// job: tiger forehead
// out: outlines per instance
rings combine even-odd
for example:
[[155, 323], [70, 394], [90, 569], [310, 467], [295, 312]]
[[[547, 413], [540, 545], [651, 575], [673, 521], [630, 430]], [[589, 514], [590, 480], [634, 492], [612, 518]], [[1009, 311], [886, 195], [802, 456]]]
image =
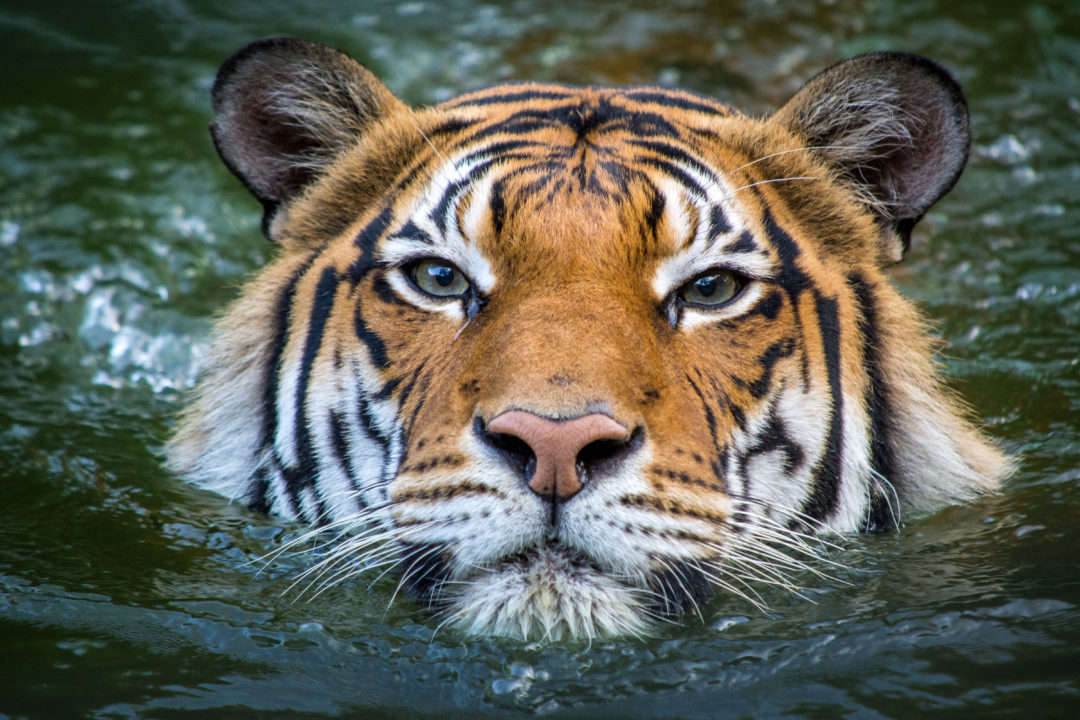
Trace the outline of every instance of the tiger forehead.
[[659, 292], [691, 271], [702, 271], [733, 251], [746, 261], [752, 252], [768, 259], [744, 224], [746, 216], [726, 179], [705, 167], [685, 167], [676, 175], [648, 165], [638, 170], [600, 168], [586, 156], [569, 166], [504, 160], [467, 154], [447, 161], [435, 174], [418, 201], [409, 204], [399, 224], [382, 245], [380, 254], [386, 263], [433, 253], [455, 263], [470, 275], [494, 279], [491, 272], [511, 271], [522, 262], [531, 267], [584, 268], [584, 262], [620, 272], [627, 269], [648, 273], [655, 262], [661, 262], [663, 280], [656, 286]]
[[617, 90], [526, 84], [500, 86], [459, 98], [439, 108], [440, 123], [428, 131], [433, 139], [428, 187], [404, 214], [412, 216], [400, 235], [417, 236], [417, 225], [428, 225], [425, 237], [472, 239], [487, 235], [497, 238], [508, 232], [568, 249], [567, 241], [588, 239], [594, 245], [603, 238], [625, 241], [626, 231], [661, 244], [690, 245], [704, 232], [711, 238], [734, 229], [729, 218], [734, 202], [731, 186], [704, 156], [716, 150], [717, 124], [738, 114], [715, 102], [688, 93], [646, 88]]
[[[579, 87], [539, 83], [510, 83], [462, 95], [443, 104], [442, 109], [467, 112], [455, 112], [455, 117], [467, 117], [474, 121], [484, 119], [511, 124], [506, 132], [518, 132], [529, 129], [530, 124], [549, 127], [560, 126], [583, 133], [598, 129], [607, 130], [622, 129], [641, 134], [674, 134], [680, 132], [679, 126], [705, 128], [711, 119], [740, 116], [739, 112], [710, 98], [679, 90], [643, 87], [615, 88]], [[488, 131], [498, 132], [500, 128], [487, 126]]]
[[572, 175], [566, 180], [576, 180], [578, 187], [599, 193], [625, 191], [625, 183], [641, 173], [645, 167], [663, 168], [663, 164], [700, 164], [699, 151], [718, 137], [718, 125], [736, 113], [717, 103], [685, 93], [646, 88], [606, 89], [529, 84], [500, 86], [456, 99], [437, 109], [441, 118], [428, 132], [447, 156], [464, 151], [498, 161], [517, 161], [517, 174]]

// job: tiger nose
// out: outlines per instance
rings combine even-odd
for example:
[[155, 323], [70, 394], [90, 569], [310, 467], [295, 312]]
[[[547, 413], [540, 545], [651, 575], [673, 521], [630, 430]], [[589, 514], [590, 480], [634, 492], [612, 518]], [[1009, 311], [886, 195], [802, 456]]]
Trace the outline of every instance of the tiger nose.
[[[591, 414], [569, 419], [550, 419], [524, 410], [510, 410], [499, 415], [489, 422], [487, 430], [500, 436], [514, 438], [523, 443], [534, 458], [534, 467], [530, 476], [528, 472], [530, 458], [525, 458], [527, 484], [531, 491], [540, 496], [558, 501], [569, 499], [582, 489], [587, 472], [599, 464], [613, 459], [625, 450], [630, 434], [625, 427], [606, 415]], [[522, 455], [525, 448], [519, 447], [518, 453]]]

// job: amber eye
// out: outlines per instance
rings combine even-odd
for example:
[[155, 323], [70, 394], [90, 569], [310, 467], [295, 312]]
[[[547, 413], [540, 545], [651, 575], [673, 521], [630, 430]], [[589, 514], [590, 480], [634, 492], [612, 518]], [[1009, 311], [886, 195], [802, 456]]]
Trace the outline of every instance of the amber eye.
[[683, 286], [678, 292], [679, 298], [686, 303], [699, 306], [714, 307], [722, 305], [733, 299], [740, 291], [744, 283], [742, 277], [729, 271], [721, 270], [715, 270], [701, 276]]
[[469, 279], [462, 272], [451, 264], [438, 259], [425, 259], [417, 262], [407, 268], [407, 273], [417, 287], [424, 292], [437, 297], [461, 297], [470, 289]]

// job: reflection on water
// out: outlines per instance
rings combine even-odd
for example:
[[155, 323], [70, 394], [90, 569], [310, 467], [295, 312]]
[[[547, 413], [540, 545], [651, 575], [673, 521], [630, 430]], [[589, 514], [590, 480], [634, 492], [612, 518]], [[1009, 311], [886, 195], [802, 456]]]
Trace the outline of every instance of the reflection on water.
[[[972, 715], [985, 709], [1051, 715], [1080, 707], [1078, 540], [1080, 253], [1073, 226], [1080, 169], [1080, 53], [1072, 4], [828, 2], [820, 3], [598, 2], [558, 11], [527, 1], [494, 3], [227, 3], [7, 3], [0, 11], [0, 58], [7, 69], [0, 92], [0, 458], [5, 490], [0, 532], [0, 710], [12, 716], [169, 717], [171, 712], [204, 710], [209, 717], [368, 713], [473, 717], [505, 711], [635, 717]], [[158, 454], [182, 392], [190, 388], [203, 359], [209, 319], [272, 251], [258, 233], [258, 209], [217, 162], [207, 136], [209, 86], [218, 62], [250, 38], [283, 33], [332, 43], [364, 59], [404, 98], [420, 104], [504, 79], [680, 85], [761, 113], [783, 101], [805, 78], [843, 56], [886, 48], [923, 52], [951, 67], [968, 90], [976, 139], [969, 168], [957, 189], [927, 218], [896, 278], [939, 322], [950, 373], [1003, 443], [1024, 456], [1024, 466], [1004, 495], [914, 522], [899, 533], [844, 539], [832, 558], [843, 566], [829, 582], [810, 577], [806, 600], [768, 593], [769, 616], [733, 600], [717, 599], [702, 619], [660, 629], [656, 638], [551, 646], [469, 641], [433, 628], [406, 600], [392, 603], [394, 579], [303, 592], [289, 583], [310, 560], [292, 555], [260, 562], [299, 531], [182, 485], [160, 469]]]

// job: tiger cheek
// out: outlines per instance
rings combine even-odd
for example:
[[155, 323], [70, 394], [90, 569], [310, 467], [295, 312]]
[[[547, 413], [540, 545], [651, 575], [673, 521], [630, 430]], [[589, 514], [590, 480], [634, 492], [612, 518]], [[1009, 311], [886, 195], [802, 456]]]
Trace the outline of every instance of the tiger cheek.
[[685, 440], [672, 439], [673, 446], [715, 458], [720, 457], [742, 431], [747, 417], [758, 414], [758, 408], [767, 404], [766, 389], [794, 385], [799, 378], [786, 379], [795, 366], [789, 360], [800, 352], [803, 342], [799, 335], [792, 308], [783, 299], [769, 315], [759, 314], [701, 325], [680, 334], [675, 343], [677, 351], [671, 358], [672, 365], [681, 369], [680, 377], [671, 379], [678, 396], [664, 405], [668, 415], [658, 423], [665, 427], [687, 426], [684, 438], [695, 438], [693, 447]]

